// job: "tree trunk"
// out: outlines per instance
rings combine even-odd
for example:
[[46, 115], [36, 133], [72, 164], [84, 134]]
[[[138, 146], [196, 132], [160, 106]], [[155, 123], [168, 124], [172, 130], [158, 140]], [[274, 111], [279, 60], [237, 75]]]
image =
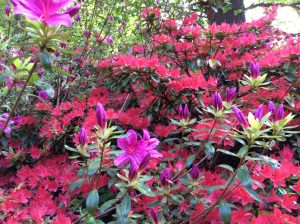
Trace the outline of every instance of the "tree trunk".
[[214, 16], [210, 22], [212, 22], [210, 23], [216, 22], [217, 25], [219, 25], [222, 23], [227, 23], [232, 24], [245, 22], [245, 12], [243, 11], [235, 16], [234, 11], [245, 8], [244, 7], [244, 5], [243, 0], [231, 0], [231, 9], [225, 13], [222, 12], [222, 10], [219, 10]]

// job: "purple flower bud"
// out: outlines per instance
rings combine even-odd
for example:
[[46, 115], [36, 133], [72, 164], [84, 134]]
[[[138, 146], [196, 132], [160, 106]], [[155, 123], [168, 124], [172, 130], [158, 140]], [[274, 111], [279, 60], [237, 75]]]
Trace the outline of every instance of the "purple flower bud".
[[160, 177], [160, 181], [162, 185], [162, 186], [167, 187], [165, 186], [170, 186], [171, 183], [172, 185], [171, 177], [171, 173], [169, 168], [167, 168], [161, 172]]
[[5, 5], [5, 12], [8, 17], [10, 16], [11, 9], [10, 9], [9, 5]]
[[87, 38], [89, 38], [91, 35], [91, 33], [87, 28], [84, 32], [84, 36]]
[[3, 117], [1, 118], [8, 119], [9, 115], [9, 113], [4, 113], [0, 116]]
[[122, 22], [122, 26], [125, 26], [126, 25], [126, 21], [123, 20]]
[[75, 21], [79, 22], [81, 19], [79, 15], [77, 15], [79, 14], [75, 15], [74, 20], [75, 18]]
[[197, 166], [193, 165], [192, 170], [191, 168], [190, 174], [192, 178], [194, 181], [198, 180], [200, 173], [200, 172]]
[[129, 194], [131, 198], [133, 198], [137, 196], [136, 190], [131, 188], [130, 190], [129, 188]]
[[79, 142], [81, 145], [85, 145], [87, 143], [88, 137], [87, 139], [87, 134], [86, 129], [82, 127], [80, 130], [79, 137]]
[[17, 116], [13, 118], [12, 123], [16, 125], [17, 124], [21, 122], [22, 118], [22, 116], [18, 115]]
[[129, 180], [130, 181], [134, 180], [136, 178], [138, 171], [136, 165], [133, 163], [131, 163], [131, 164], [128, 176]]
[[137, 21], [136, 25], [136, 29], [138, 29], [139, 31], [140, 27], [140, 25]]
[[151, 157], [150, 153], [148, 153], [141, 162], [138, 168], [139, 172], [142, 172], [147, 166], [149, 162]]
[[109, 17], [110, 22], [111, 21], [113, 21], [113, 16], [111, 14]]
[[272, 120], [276, 121], [274, 120], [276, 120], [276, 116], [275, 109], [276, 111], [274, 103], [271, 101], [269, 101], [268, 106], [268, 111], [271, 112], [271, 116]]
[[178, 113], [180, 117], [181, 120], [183, 117], [183, 108], [181, 104], [180, 105], [178, 109]]
[[64, 14], [68, 14], [72, 17], [74, 17], [79, 11], [81, 7], [80, 5], [75, 5], [71, 7], [66, 10]]
[[65, 43], [61, 43], [60, 45], [62, 49], [63, 47], [63, 49], [67, 48], [67, 45]]
[[8, 89], [11, 89], [13, 85], [14, 81], [12, 77], [11, 76], [7, 76], [6, 79], [6, 85]]
[[248, 127], [248, 123], [245, 118], [241, 110], [234, 106], [233, 109], [233, 111], [239, 123], [244, 127]]
[[36, 58], [32, 56], [30, 59], [30, 62], [33, 63], [34, 63], [35, 59]]
[[153, 208], [151, 208], [150, 213], [153, 220], [154, 224], [159, 224], [159, 220], [157, 211]]
[[260, 105], [257, 109], [254, 115], [254, 117], [258, 119], [260, 121], [262, 119], [263, 115], [263, 106], [261, 103]]
[[252, 77], [257, 78], [260, 76], [260, 65], [257, 63], [251, 62], [250, 65], [250, 72]]
[[55, 56], [58, 57], [60, 56], [60, 51], [58, 50], [55, 51]]
[[277, 120], [282, 120], [284, 117], [284, 109], [283, 104], [280, 104], [278, 108], [277, 107], [277, 111], [276, 116]]
[[217, 92], [215, 92], [212, 97], [212, 103], [213, 107], [217, 110], [222, 110], [222, 99], [219, 93]]
[[97, 121], [100, 127], [103, 129], [106, 127], [107, 117], [106, 111], [105, 110], [102, 104], [101, 103], [97, 103], [96, 108], [96, 115]]
[[90, 76], [90, 71], [88, 70], [85, 71], [85, 76], [88, 77]]
[[43, 70], [39, 70], [38, 69], [37, 74], [39, 77], [40, 79], [42, 77], [44, 73]]
[[183, 117], [186, 121], [189, 117], [189, 110], [187, 104], [185, 104], [183, 112]]
[[45, 101], [47, 101], [49, 97], [48, 93], [44, 90], [42, 90], [38, 92], [38, 96], [44, 100]]
[[107, 44], [112, 44], [113, 42], [114, 41], [112, 37], [107, 36], [105, 40], [106, 40]]
[[229, 103], [230, 103], [234, 100], [236, 92], [236, 88], [235, 87], [231, 89], [228, 87], [226, 89], [226, 102]]

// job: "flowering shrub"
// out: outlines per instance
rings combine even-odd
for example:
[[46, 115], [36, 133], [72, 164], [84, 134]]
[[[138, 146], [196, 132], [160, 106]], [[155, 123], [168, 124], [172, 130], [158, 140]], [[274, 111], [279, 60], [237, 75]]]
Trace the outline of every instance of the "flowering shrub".
[[[85, 57], [62, 58], [60, 50], [67, 48], [61, 25], [70, 25], [71, 16], [75, 16], [78, 6], [68, 9], [63, 15], [56, 12], [71, 1], [62, 1], [61, 5], [49, 0], [44, 12], [29, 8], [26, 1], [13, 1], [16, 13], [24, 15], [28, 18], [25, 29], [32, 40], [20, 49], [37, 53], [29, 56], [16, 51], [12, 61], [2, 68], [5, 76], [2, 91], [3, 99], [16, 99], [9, 114], [3, 113], [1, 120], [1, 183], [0, 220], [4, 223], [218, 223], [299, 223], [300, 170], [299, 163], [299, 113], [300, 109], [299, 90], [299, 65], [300, 51], [299, 38], [284, 33], [270, 26], [276, 15], [276, 8], [267, 9], [265, 17], [250, 23], [202, 27], [195, 12], [184, 18], [181, 24], [171, 18], [162, 19], [159, 8], [145, 8], [141, 14], [142, 23], [140, 28], [144, 32], [146, 44], [134, 44], [128, 54], [113, 55], [107, 58]], [[16, 117], [16, 107], [21, 98], [27, 102], [28, 109], [22, 108]], [[90, 34], [88, 30], [84, 36], [87, 46], [91, 46]], [[59, 75], [57, 80], [51, 80], [51, 74], [67, 74], [67, 78]], [[113, 40], [107, 37], [106, 44], [112, 44]], [[14, 91], [19, 94], [15, 97], [10, 95]], [[68, 62], [68, 67], [63, 67], [64, 62]], [[79, 46], [74, 52], [82, 51]]]

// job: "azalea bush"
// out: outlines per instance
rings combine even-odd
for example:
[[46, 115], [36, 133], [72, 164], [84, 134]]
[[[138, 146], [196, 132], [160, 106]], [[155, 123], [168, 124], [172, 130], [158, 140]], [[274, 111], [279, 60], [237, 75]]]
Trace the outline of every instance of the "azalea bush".
[[[78, 27], [80, 9], [83, 1], [76, 5], [68, 5], [71, 1], [33, 1], [13, 0], [14, 14], [20, 15], [23, 41], [8, 37], [6, 32], [1, 35], [1, 95], [2, 111], [0, 121], [1, 148], [0, 219], [3, 223], [247, 223], [299, 223], [300, 172], [299, 161], [300, 147], [299, 126], [300, 98], [299, 71], [300, 47], [299, 37], [284, 33], [270, 25], [276, 16], [276, 7], [267, 9], [264, 17], [249, 23], [230, 25], [226, 24], [203, 26], [197, 13], [190, 13], [180, 20], [165, 16], [158, 4], [143, 8], [139, 16], [139, 38], [131, 45], [126, 47], [126, 53], [114, 54], [114, 38], [108, 35], [104, 37], [89, 29], [85, 30], [81, 39], [72, 39], [70, 32]], [[12, 21], [13, 14], [8, 6], [5, 11]], [[104, 23], [105, 30], [110, 26]]]

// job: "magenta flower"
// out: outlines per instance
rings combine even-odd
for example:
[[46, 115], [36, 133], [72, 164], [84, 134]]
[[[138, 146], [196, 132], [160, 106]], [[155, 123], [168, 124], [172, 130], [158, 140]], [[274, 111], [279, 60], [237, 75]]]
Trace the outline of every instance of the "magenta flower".
[[51, 26], [59, 26], [61, 25], [70, 26], [72, 25], [72, 21], [71, 16], [68, 12], [66, 13], [60, 14], [56, 13], [66, 6], [71, 2], [74, 0], [40, 0], [11, 0], [13, 5], [14, 5], [14, 13], [23, 15], [29, 19], [29, 20], [36, 21], [42, 21], [48, 25]]
[[193, 165], [193, 166], [190, 172], [191, 177], [194, 181], [197, 180], [198, 180], [200, 173], [200, 172], [197, 166]]
[[102, 104], [101, 103], [97, 103], [96, 108], [96, 115], [97, 121], [100, 127], [103, 129], [106, 127], [107, 121], [107, 115], [105, 110]]
[[11, 9], [10, 8], [8, 5], [5, 5], [5, 12], [8, 17], [10, 16]]
[[189, 119], [189, 114], [190, 114], [187, 104], [184, 105], [184, 110], [181, 104], [180, 107], [179, 105], [178, 111], [180, 118], [181, 119], [185, 119], [185, 120]]
[[162, 186], [166, 187], [171, 185], [172, 183], [172, 179], [171, 172], [169, 168], [167, 168], [161, 172], [160, 177], [160, 181], [162, 185]]
[[257, 109], [254, 115], [254, 117], [258, 119], [260, 121], [262, 119], [263, 115], [263, 106], [261, 103], [260, 105]]
[[79, 135], [79, 142], [82, 146], [83, 145], [87, 144], [88, 140], [87, 133], [86, 129], [82, 127], [80, 130]]
[[249, 67], [250, 69], [251, 76], [256, 79], [257, 78], [260, 76], [260, 65], [257, 63], [251, 62]]
[[270, 113], [271, 111], [271, 119], [275, 122], [283, 119], [284, 117], [284, 109], [283, 104], [280, 104], [276, 110], [276, 108], [273, 102], [271, 101], [269, 101], [268, 105], [268, 109]]
[[150, 138], [150, 135], [148, 131], [144, 130], [144, 133], [143, 138], [139, 139], [137, 134], [134, 130], [130, 130], [127, 132], [128, 136], [126, 137], [117, 139], [117, 143], [118, 147], [123, 150], [123, 153], [119, 154], [116, 158], [114, 162], [115, 165], [118, 166], [123, 165], [129, 162], [132, 166], [134, 166], [138, 167], [147, 154], [150, 154], [151, 159], [152, 158], [161, 158], [162, 154], [155, 150], [156, 147], [159, 143], [158, 139], [154, 138]]
[[44, 101], [48, 101], [49, 96], [47, 92], [44, 90], [42, 90], [38, 92], [38, 96], [44, 100]]
[[222, 110], [223, 106], [222, 99], [219, 93], [217, 92], [215, 92], [212, 97], [212, 106], [217, 110]]
[[248, 127], [248, 123], [245, 118], [241, 110], [234, 106], [233, 109], [234, 114], [240, 124], [244, 127]]
[[234, 100], [236, 93], [236, 87], [235, 87], [231, 89], [228, 87], [226, 89], [226, 99], [225, 99], [227, 103], [232, 103], [233, 99]]

